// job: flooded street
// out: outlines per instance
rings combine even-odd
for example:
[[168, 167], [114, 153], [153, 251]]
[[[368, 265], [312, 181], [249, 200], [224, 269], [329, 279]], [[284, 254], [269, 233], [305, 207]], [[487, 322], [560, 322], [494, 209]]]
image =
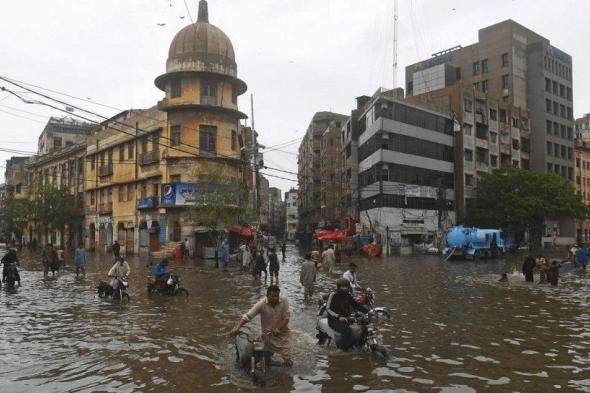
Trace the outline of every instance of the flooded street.
[[[286, 392], [390, 392], [509, 392], [590, 391], [590, 319], [587, 276], [579, 272], [562, 272], [559, 287], [526, 285], [522, 276], [509, 274], [509, 284], [496, 282], [500, 273], [513, 270], [514, 261], [442, 262], [435, 256], [395, 257], [372, 260], [356, 258], [361, 285], [370, 286], [376, 292], [376, 303], [392, 309], [392, 318], [379, 324], [383, 339], [391, 354], [389, 361], [370, 354], [345, 353], [316, 346], [315, 320], [317, 305], [303, 305], [303, 292], [298, 282], [300, 261], [297, 251], [290, 246], [287, 261], [281, 264], [280, 288], [291, 304], [291, 325], [295, 346], [295, 365], [292, 370], [280, 372], [269, 391]], [[0, 293], [2, 332], [0, 343], [0, 392], [234, 392], [238, 389], [232, 368], [235, 353], [228, 333], [240, 316], [265, 294], [265, 287], [232, 265], [229, 273], [216, 270], [212, 262], [193, 261], [171, 266], [191, 295], [186, 299], [147, 294], [145, 288], [149, 272], [145, 259], [131, 258], [130, 305], [114, 305], [96, 297], [96, 284], [105, 278], [111, 259], [103, 254], [92, 255], [86, 279], [76, 279], [71, 265], [56, 279], [43, 279], [39, 258], [24, 251], [21, 256], [23, 286], [12, 292], [3, 287]], [[319, 286], [330, 290], [336, 277], [320, 274]], [[245, 331], [256, 331], [257, 322], [246, 326]]]

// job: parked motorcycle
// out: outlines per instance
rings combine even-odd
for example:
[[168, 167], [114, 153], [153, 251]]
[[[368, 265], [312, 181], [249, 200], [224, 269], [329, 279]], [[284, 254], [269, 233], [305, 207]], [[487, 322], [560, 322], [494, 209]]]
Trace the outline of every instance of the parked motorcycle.
[[117, 277], [118, 285], [116, 290], [107, 282], [101, 281], [97, 287], [98, 293], [99, 298], [111, 298], [113, 301], [128, 302], [130, 301], [130, 297], [127, 291], [129, 283], [127, 275], [122, 277]]
[[[353, 331], [353, 333], [357, 338], [350, 348], [345, 348], [345, 350], [354, 348], [359, 351], [366, 352], [375, 352], [387, 358], [388, 354], [386, 350], [383, 346], [382, 341], [375, 326], [376, 320], [381, 316], [388, 318], [390, 317], [390, 311], [385, 307], [375, 307], [371, 309], [373, 315], [357, 312], [350, 316], [348, 322]], [[322, 304], [319, 311], [316, 328], [318, 332], [317, 336], [319, 345], [329, 345], [333, 342], [336, 343], [340, 341], [342, 335], [329, 327], [326, 305]]]
[[161, 294], [179, 296], [184, 297], [188, 297], [189, 293], [185, 288], [180, 287], [180, 280], [179, 276], [173, 274], [169, 274], [168, 277], [161, 280], [157, 280], [152, 276], [148, 277], [147, 283], [147, 287], [148, 293], [156, 292]]
[[266, 375], [267, 369], [266, 358], [264, 348], [264, 344], [260, 338], [252, 340], [247, 333], [239, 331], [235, 338], [236, 362], [239, 369], [249, 374], [254, 384], [260, 387], [266, 386]]

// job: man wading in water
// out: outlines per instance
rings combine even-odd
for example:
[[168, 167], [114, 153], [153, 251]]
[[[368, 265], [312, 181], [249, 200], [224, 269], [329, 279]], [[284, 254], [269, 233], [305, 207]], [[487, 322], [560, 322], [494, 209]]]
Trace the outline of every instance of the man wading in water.
[[280, 290], [278, 286], [272, 285], [267, 288], [267, 296], [258, 302], [245, 314], [231, 331], [230, 335], [235, 336], [244, 325], [255, 317], [260, 314], [261, 320], [262, 338], [266, 358], [266, 362], [270, 367], [270, 359], [273, 353], [278, 353], [283, 360], [284, 367], [292, 367], [292, 340], [290, 330], [288, 326], [290, 317], [290, 311], [287, 299], [280, 296]]

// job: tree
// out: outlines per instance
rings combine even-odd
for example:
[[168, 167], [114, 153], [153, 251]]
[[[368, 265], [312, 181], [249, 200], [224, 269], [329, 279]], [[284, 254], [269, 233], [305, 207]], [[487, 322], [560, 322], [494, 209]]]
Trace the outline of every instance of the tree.
[[12, 237], [13, 232], [18, 240], [21, 237], [23, 224], [27, 222], [32, 216], [32, 204], [30, 200], [26, 199], [12, 199], [12, 198], [5, 201], [4, 205], [0, 211], [0, 220], [2, 227], [0, 236], [7, 241]]
[[518, 232], [528, 231], [534, 251], [540, 251], [545, 219], [574, 218], [582, 218], [587, 217], [590, 211], [583, 203], [580, 195], [577, 195], [571, 183], [557, 175], [552, 173], [538, 173], [517, 168], [503, 168], [495, 170], [492, 174], [485, 174], [478, 182], [476, 190], [476, 198], [470, 203], [469, 220], [472, 224], [482, 226], [490, 226], [509, 227]]

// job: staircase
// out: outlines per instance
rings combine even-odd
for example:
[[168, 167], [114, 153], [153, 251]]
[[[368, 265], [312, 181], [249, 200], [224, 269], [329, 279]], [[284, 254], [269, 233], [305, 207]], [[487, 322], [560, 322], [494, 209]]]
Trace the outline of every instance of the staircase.
[[156, 259], [159, 260], [165, 258], [171, 258], [173, 252], [177, 246], [179, 246], [180, 242], [170, 241], [165, 243], [160, 246], [160, 250], [152, 252], [150, 256], [152, 259]]

